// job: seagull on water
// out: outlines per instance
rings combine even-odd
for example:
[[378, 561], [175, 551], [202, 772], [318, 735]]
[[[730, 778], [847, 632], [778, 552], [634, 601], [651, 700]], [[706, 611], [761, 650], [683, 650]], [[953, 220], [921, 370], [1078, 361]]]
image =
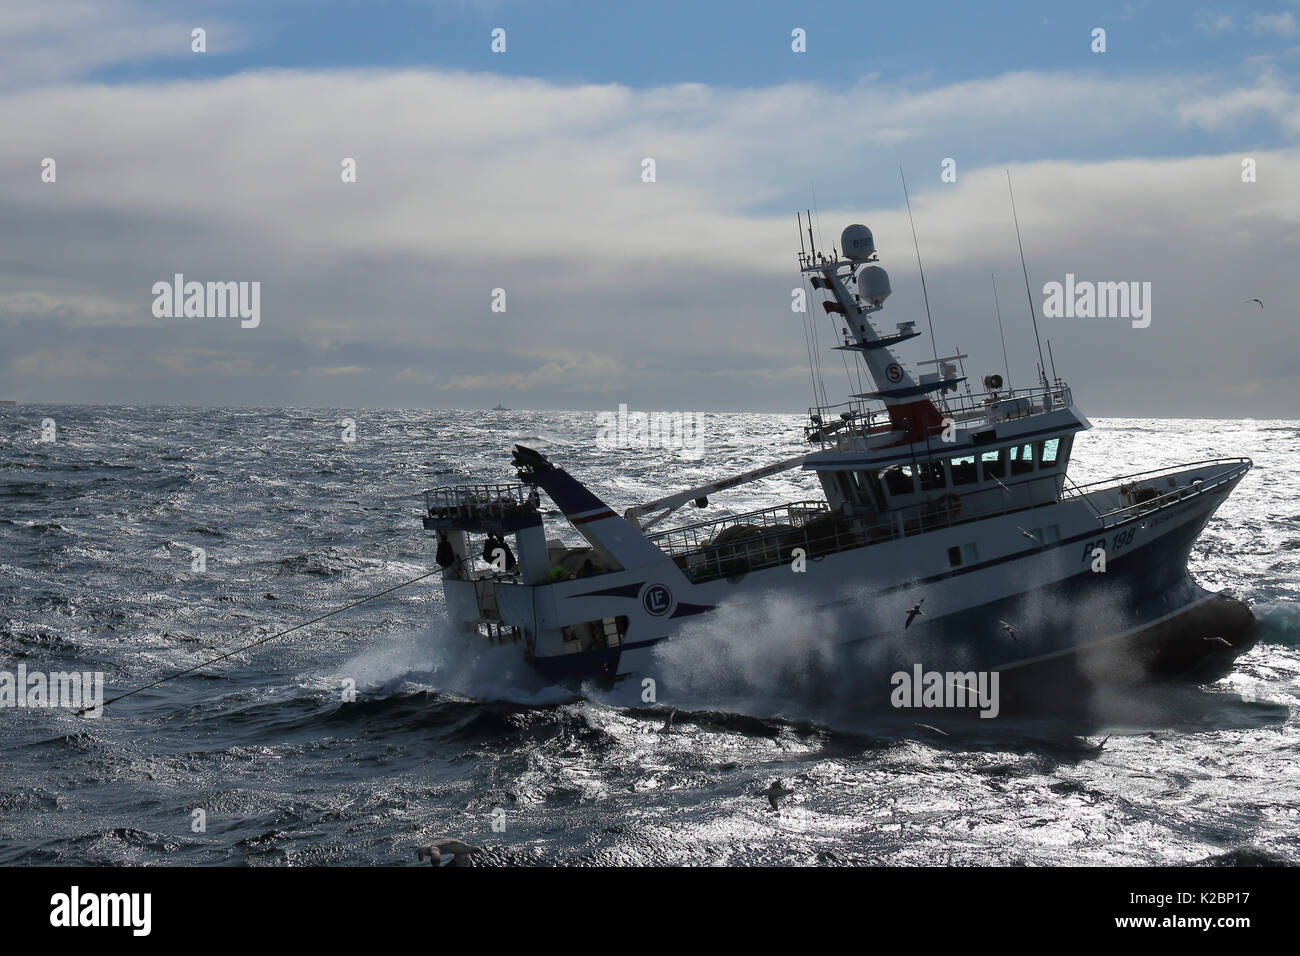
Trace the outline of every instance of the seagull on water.
[[672, 729], [673, 720], [677, 711], [674, 707], [670, 712], [665, 723], [657, 732], [661, 734], [667, 734], [672, 733], [673, 727]]
[[465, 867], [473, 865], [470, 855], [483, 852], [482, 848], [467, 844], [455, 838], [447, 837], [438, 837], [425, 846], [417, 848], [417, 858], [422, 862], [427, 858], [433, 867]]
[[916, 617], [923, 616], [924, 612], [921, 610], [921, 606], [924, 602], [925, 598], [921, 598], [907, 613], [905, 625], [905, 629], [911, 625]]
[[791, 795], [796, 791], [785, 788], [779, 779], [775, 779], [766, 789], [759, 794], [767, 797], [770, 805], [770, 809], [774, 811], [779, 811], [779, 800], [783, 797]]

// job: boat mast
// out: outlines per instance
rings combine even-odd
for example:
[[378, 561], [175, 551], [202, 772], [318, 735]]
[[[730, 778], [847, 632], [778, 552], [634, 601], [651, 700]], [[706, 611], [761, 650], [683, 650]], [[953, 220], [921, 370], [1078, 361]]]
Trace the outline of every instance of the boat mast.
[[[834, 300], [822, 302], [825, 311], [843, 316], [853, 341], [845, 346], [860, 352], [876, 390], [852, 397], [880, 399], [885, 405], [893, 429], [904, 433], [899, 443], [919, 441], [943, 429], [943, 415], [928, 395], [960, 380], [950, 380], [918, 381], [899, 362], [890, 345], [919, 335], [902, 325], [896, 335], [881, 337], [867, 318], [881, 309], [891, 290], [886, 272], [874, 263], [879, 261], [871, 231], [865, 226], [855, 223], [843, 231], [839, 249], [829, 259], [817, 249], [809, 227], [811, 253], [801, 256], [802, 272], [810, 276], [813, 287], [830, 293]], [[856, 295], [847, 288], [846, 281], [854, 281], [859, 291]]]

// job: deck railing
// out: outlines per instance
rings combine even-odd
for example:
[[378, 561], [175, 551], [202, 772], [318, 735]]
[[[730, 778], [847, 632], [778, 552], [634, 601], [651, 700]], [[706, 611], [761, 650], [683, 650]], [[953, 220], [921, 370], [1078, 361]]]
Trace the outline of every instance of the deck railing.
[[1129, 487], [1134, 493], [1139, 485], [1150, 487], [1150, 483], [1162, 478], [1204, 467], [1222, 466], [1226, 469], [1207, 480], [1198, 479], [1189, 484], [1177, 486], [1161, 494], [1098, 514], [1099, 521], [1107, 528], [1127, 520], [1136, 515], [1157, 511], [1190, 497], [1196, 496], [1239, 479], [1252, 464], [1250, 458], [1218, 458], [1160, 468], [1076, 486], [1063, 496], [1063, 500], [1089, 495], [1090, 490], [1101, 490], [1102, 486], [1111, 486], [1122, 493]]
[[704, 547], [722, 531], [729, 527], [748, 525], [759, 528], [775, 528], [779, 531], [789, 531], [820, 515], [829, 513], [829, 506], [825, 501], [805, 500], [745, 513], [691, 524], [658, 532], [647, 537], [662, 550], [674, 555]]
[[[1249, 459], [1216, 459], [1149, 471], [1074, 487], [1049, 501], [1035, 501], [1012, 490], [1005, 508], [970, 508], [971, 513], [957, 512], [936, 500], [877, 515], [878, 521], [868, 525], [844, 515], [841, 521], [828, 521], [775, 530], [749, 538], [718, 544], [700, 544], [687, 550], [669, 552], [693, 581], [707, 580], [791, 562], [798, 547], [810, 558], [1007, 514], [1023, 512], [1086, 496], [1107, 486], [1117, 490], [1130, 483], [1147, 481], [1174, 473], [1211, 465], [1239, 466], [1146, 500], [1098, 514], [1101, 525], [1107, 528], [1140, 514], [1156, 511], [1238, 479], [1250, 463]], [[690, 527], [695, 528], [717, 527], [724, 524], [754, 523], [745, 519], [807, 505], [822, 505], [818, 517], [830, 518], [833, 514], [821, 502], [801, 502], [791, 505]], [[985, 489], [966, 497], [996, 493], [1002, 489]], [[654, 538], [662, 538], [674, 532], [662, 532]]]
[[866, 535], [845, 521], [816, 528], [805, 526], [788, 531], [773, 532], [763, 536], [710, 546], [675, 556], [675, 560], [691, 580], [696, 582], [743, 573], [790, 562], [795, 558], [795, 549], [800, 549], [805, 558], [815, 558], [827, 554], [859, 547], [870, 542]]
[[[966, 426], [985, 420], [990, 424], [1041, 414], [1071, 405], [1072, 395], [1069, 386], [1059, 380], [1048, 386], [990, 391], [966, 395], [956, 394], [935, 399], [941, 418], [932, 424], [939, 427], [946, 418]], [[886, 433], [890, 430], [890, 420], [886, 410], [870, 405], [866, 400], [856, 399], [833, 405], [809, 408], [810, 425], [806, 428], [810, 441], [820, 441], [823, 447], [844, 435], [860, 438]]]
[[[839, 515], [825, 501], [805, 500], [661, 531], [647, 537], [676, 561], [693, 580], [707, 580], [791, 562], [796, 548], [811, 558], [889, 540], [1076, 499], [1089, 499], [1095, 492], [1109, 488], [1121, 493], [1170, 475], [1212, 466], [1225, 466], [1221, 472], [1143, 500], [1097, 514], [1103, 527], [1111, 527], [1136, 515], [1153, 512], [1237, 480], [1251, 464], [1248, 458], [1219, 458], [1155, 469], [1070, 487], [1052, 495], [1051, 500], [1035, 500], [1028, 486], [1044, 480], [1047, 475], [1003, 489], [980, 489], [964, 494], [962, 508], [954, 508], [951, 495], [877, 515], [874, 523], [863, 523], [863, 513]], [[466, 518], [507, 517], [538, 509], [538, 493], [533, 487], [517, 484], [470, 484], [435, 488], [424, 491], [425, 506], [430, 516]], [[717, 544], [717, 535], [729, 527], [752, 525], [759, 534]], [[1000, 506], [988, 507], [988, 496], [1006, 496]]]
[[482, 519], [487, 518], [505, 518], [525, 512], [535, 512], [540, 504], [536, 489], [521, 483], [480, 483], [438, 487], [426, 490], [423, 494], [427, 514], [441, 518]]

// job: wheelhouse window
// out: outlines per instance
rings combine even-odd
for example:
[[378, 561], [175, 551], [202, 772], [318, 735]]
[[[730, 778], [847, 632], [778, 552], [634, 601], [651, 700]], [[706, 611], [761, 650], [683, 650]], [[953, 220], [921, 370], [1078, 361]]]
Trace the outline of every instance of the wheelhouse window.
[[942, 461], [921, 462], [918, 466], [920, 489], [924, 491], [946, 489], [945, 467]]
[[1005, 478], [1005, 460], [1002, 449], [982, 452], [980, 456], [982, 479], [987, 481], [992, 478]]
[[1060, 448], [1060, 438], [1051, 438], [1038, 443], [1039, 447], [1039, 465], [1040, 469], [1054, 468], [1057, 465]]
[[859, 503], [859, 498], [857, 486], [850, 472], [839, 472], [837, 475], [840, 487], [840, 491], [846, 500], [855, 504]]
[[1010, 455], [1010, 470], [1012, 475], [1026, 474], [1033, 471], [1033, 448], [1032, 444], [1027, 443], [1019, 446], [1014, 446], [1009, 449]]
[[951, 478], [954, 486], [974, 483], [979, 480], [974, 454], [951, 459]]
[[880, 475], [885, 487], [891, 496], [896, 496], [910, 494], [915, 491], [911, 465], [895, 465], [883, 470]]
[[867, 472], [840, 472], [841, 489], [847, 500], [859, 506], [875, 507], [875, 503], [871, 481], [871, 474]]

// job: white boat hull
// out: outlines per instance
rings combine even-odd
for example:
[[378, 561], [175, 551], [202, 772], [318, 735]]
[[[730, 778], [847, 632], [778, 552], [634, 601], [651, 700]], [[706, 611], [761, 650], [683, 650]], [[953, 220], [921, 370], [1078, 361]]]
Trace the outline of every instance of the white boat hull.
[[[705, 640], [716, 618], [750, 620], [777, 601], [786, 610], [783, 619], [803, 620], [848, 652], [845, 661], [890, 672], [923, 659], [928, 668], [1014, 670], [1053, 660], [1074, 658], [1085, 649], [1141, 644], [1150, 628], [1168, 629], [1167, 623], [1203, 604], [1209, 595], [1190, 580], [1186, 567], [1189, 552], [1202, 528], [1250, 465], [1235, 466], [1209, 465], [1178, 472], [1174, 480], [1185, 488], [1197, 479], [1212, 487], [1148, 510], [1138, 510], [1102, 526], [1095, 505], [1106, 502], [1106, 491], [848, 550], [807, 560], [801, 572], [784, 563], [732, 577], [692, 583], [673, 562], [539, 586], [497, 583], [495, 596], [503, 621], [535, 637], [526, 653], [537, 671], [555, 681], [663, 678], [654, 649], [664, 639]], [[566, 652], [557, 639], [564, 624], [624, 616], [627, 625], [617, 646]], [[1173, 656], [1146, 651], [1141, 661], [1120, 662], [1119, 671], [1178, 669], [1223, 648], [1197, 633], [1194, 642]], [[951, 567], [949, 549], [975, 544], [973, 560]], [[1210, 626], [1231, 631], [1250, 622], [1247, 610]], [[907, 625], [908, 610], [920, 602], [924, 612]], [[1097, 549], [1105, 549], [1105, 570], [1098, 569]], [[704, 621], [703, 634], [690, 633]]]

